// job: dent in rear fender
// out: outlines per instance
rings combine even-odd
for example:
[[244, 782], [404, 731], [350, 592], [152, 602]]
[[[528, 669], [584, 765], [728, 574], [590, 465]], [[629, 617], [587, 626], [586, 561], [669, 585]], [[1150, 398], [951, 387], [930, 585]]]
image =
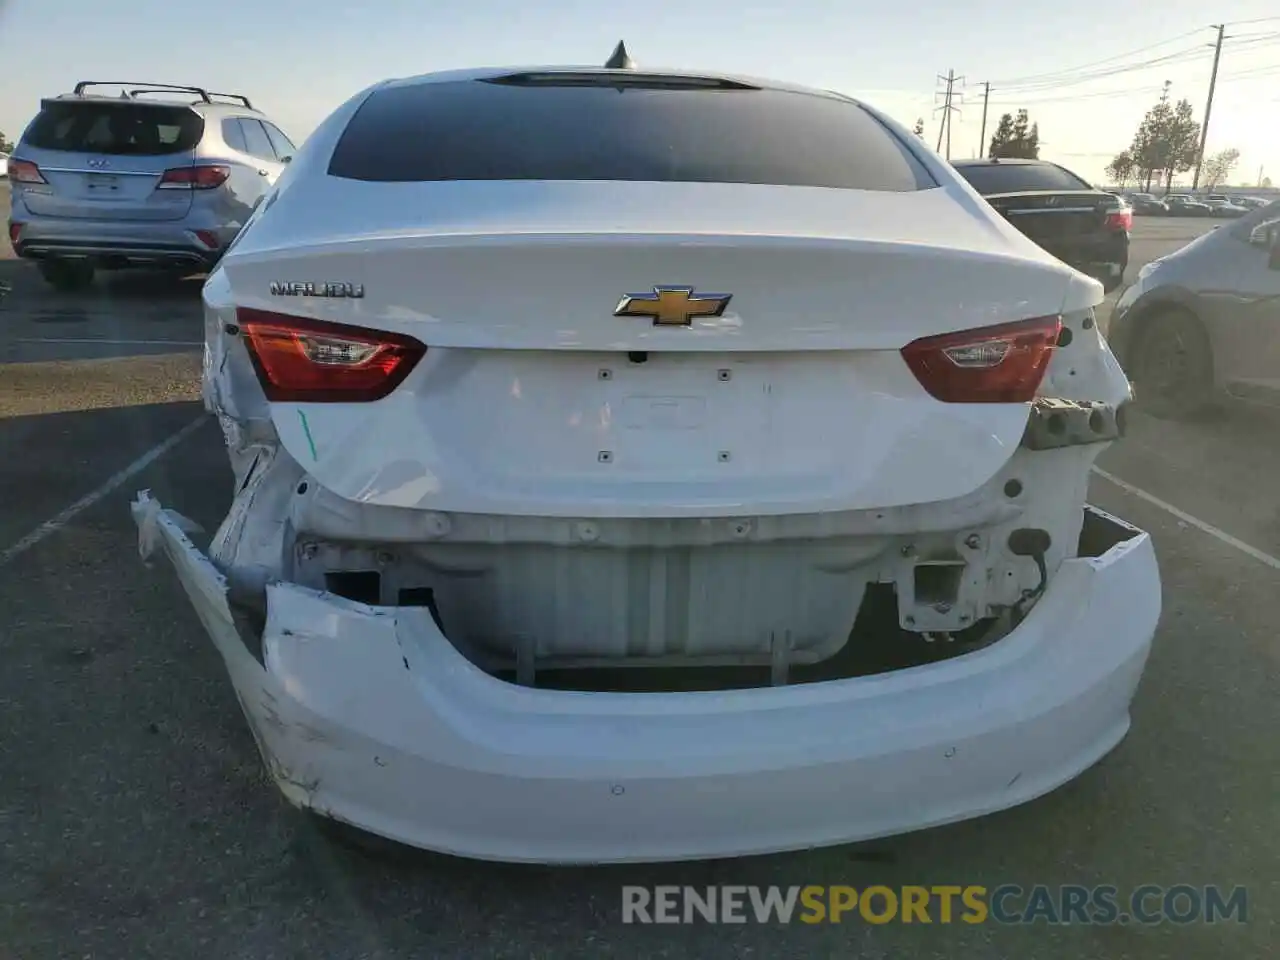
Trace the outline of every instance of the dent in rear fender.
[[1042, 397], [1107, 404], [1117, 408], [1133, 398], [1131, 386], [1120, 364], [1098, 327], [1095, 310], [1089, 308], [1064, 314], [1062, 334], [1039, 392]]

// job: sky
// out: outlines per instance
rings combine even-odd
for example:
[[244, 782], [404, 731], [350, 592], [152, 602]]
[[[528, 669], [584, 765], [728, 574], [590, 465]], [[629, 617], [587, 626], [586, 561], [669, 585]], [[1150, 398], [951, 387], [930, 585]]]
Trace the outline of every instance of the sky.
[[943, 74], [955, 70], [958, 112], [953, 113], [952, 158], [979, 153], [984, 82], [991, 82], [987, 137], [1002, 113], [1024, 107], [1041, 128], [1042, 155], [1096, 181], [1114, 153], [1127, 146], [1141, 117], [1169, 80], [1171, 99], [1188, 98], [1202, 118], [1213, 57], [1214, 23], [1228, 24], [1206, 152], [1234, 146], [1242, 154], [1232, 182], [1255, 184], [1260, 170], [1280, 184], [1280, 11], [1274, 0], [1164, 0], [1159, 4], [1090, 0], [1062, 3], [991, 0], [894, 2], [847, 0], [649, 0], [610, 4], [595, 0], [367, 0], [221, 0], [192, 7], [156, 0], [0, 0], [0, 130], [15, 140], [47, 96], [67, 91], [80, 79], [171, 81], [246, 94], [299, 142], [342, 101], [377, 80], [469, 66], [602, 63], [620, 38], [640, 65], [741, 73], [833, 89], [866, 100], [909, 125], [922, 117], [930, 144], [937, 146]]

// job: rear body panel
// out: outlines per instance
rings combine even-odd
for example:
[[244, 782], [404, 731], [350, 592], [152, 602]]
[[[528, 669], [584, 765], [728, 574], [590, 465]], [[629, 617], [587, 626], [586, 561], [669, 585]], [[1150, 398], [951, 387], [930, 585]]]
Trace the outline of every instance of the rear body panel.
[[1115, 208], [1115, 196], [1098, 191], [1038, 191], [988, 195], [986, 199], [1007, 219], [1043, 248], [1065, 262], [1087, 273], [1094, 273], [1098, 267], [1113, 265], [1123, 268], [1128, 263], [1128, 232], [1107, 225], [1107, 213]]
[[190, 191], [156, 190], [162, 175], [168, 168], [191, 165], [194, 157], [190, 151], [163, 156], [126, 158], [73, 154], [60, 151], [23, 150], [23, 158], [37, 163], [48, 185], [24, 184], [22, 190], [23, 202], [29, 214], [36, 218], [137, 221], [148, 222], [182, 220], [193, 203]]
[[[1020, 236], [969, 215], [942, 189], [891, 199], [864, 192], [737, 185], [526, 183], [481, 190], [470, 184], [398, 188], [360, 184], [284, 193], [268, 219], [247, 234], [205, 287], [215, 364], [228, 351], [243, 359], [243, 345], [216, 331], [235, 322], [237, 305], [406, 334], [429, 346], [426, 358], [394, 394], [373, 404], [271, 404], [272, 425], [291, 454], [340, 496], [367, 504], [515, 514], [669, 516], [730, 514], [746, 503], [761, 512], [862, 508], [944, 500], [967, 493], [993, 476], [1017, 445], [1027, 420], [1027, 404], [942, 404], [925, 393], [898, 351], [926, 335], [1088, 309], [1101, 291]], [[732, 295], [725, 313], [675, 328], [613, 314], [619, 299], [664, 283]], [[361, 288], [359, 298], [281, 297], [272, 284], [338, 282]], [[340, 219], [346, 202], [358, 203], [368, 227], [353, 235], [327, 235], [323, 217]], [[938, 456], [950, 456], [951, 470], [927, 469]]]

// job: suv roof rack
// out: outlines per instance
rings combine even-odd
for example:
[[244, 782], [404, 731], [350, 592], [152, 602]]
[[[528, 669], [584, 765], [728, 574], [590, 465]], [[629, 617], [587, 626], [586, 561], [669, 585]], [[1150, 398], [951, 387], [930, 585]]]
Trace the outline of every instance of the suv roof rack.
[[193, 86], [146, 82], [131, 81], [79, 81], [72, 92], [76, 96], [84, 96], [86, 88], [93, 86], [111, 86], [130, 87], [134, 84], [143, 84], [136, 90], [130, 90], [124, 95], [131, 98], [135, 92], [183, 92], [197, 95], [203, 102], [211, 102], [208, 92], [202, 88]]
[[237, 101], [248, 109], [255, 109], [249, 99], [243, 95], [228, 93], [223, 93], [208, 91], [208, 97], [220, 97]]
[[74, 88], [73, 96], [84, 97], [87, 88], [95, 86], [112, 86], [123, 87], [122, 97], [126, 99], [135, 99], [139, 94], [150, 93], [186, 93], [196, 95], [200, 102], [213, 104], [212, 97], [218, 97], [238, 101], [248, 109], [254, 109], [248, 98], [238, 94], [211, 92], [203, 88], [195, 86], [133, 81], [79, 81]]

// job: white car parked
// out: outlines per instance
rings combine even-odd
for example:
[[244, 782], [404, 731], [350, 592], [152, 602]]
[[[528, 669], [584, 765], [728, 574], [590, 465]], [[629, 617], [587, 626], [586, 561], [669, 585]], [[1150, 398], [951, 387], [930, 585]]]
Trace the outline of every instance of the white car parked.
[[864, 104], [836, 94], [735, 77], [644, 71], [624, 66], [461, 71], [384, 82], [354, 96], [312, 135], [206, 283], [205, 405], [221, 420], [235, 473], [235, 501], [206, 554], [188, 537], [189, 523], [142, 491], [134, 506], [144, 556], [163, 548], [223, 658], [270, 772], [291, 803], [396, 841], [470, 857], [543, 862], [639, 861], [740, 855], [857, 841], [971, 817], [1029, 800], [1080, 774], [1123, 739], [1162, 603], [1149, 535], [1085, 504], [1091, 464], [1119, 433], [1131, 388], [1093, 321], [1103, 289], [1026, 240], [911, 132]]

